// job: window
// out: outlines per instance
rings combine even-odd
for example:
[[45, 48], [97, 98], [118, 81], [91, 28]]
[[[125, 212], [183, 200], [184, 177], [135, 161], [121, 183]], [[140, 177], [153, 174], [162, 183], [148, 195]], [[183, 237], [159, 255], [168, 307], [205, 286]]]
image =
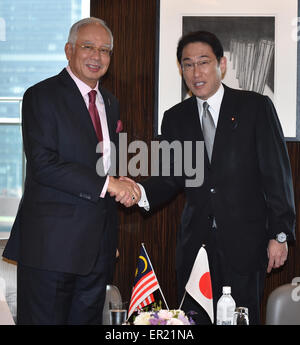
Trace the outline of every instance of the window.
[[23, 191], [25, 168], [25, 159], [23, 151], [21, 129], [21, 111], [22, 97], [26, 89], [37, 82], [59, 73], [67, 63], [64, 52], [64, 46], [67, 40], [70, 26], [79, 19], [89, 16], [90, 9], [89, 0], [29, 0], [25, 1], [15, 0], [1, 0], [0, 5], [0, 238], [7, 238], [11, 229]]

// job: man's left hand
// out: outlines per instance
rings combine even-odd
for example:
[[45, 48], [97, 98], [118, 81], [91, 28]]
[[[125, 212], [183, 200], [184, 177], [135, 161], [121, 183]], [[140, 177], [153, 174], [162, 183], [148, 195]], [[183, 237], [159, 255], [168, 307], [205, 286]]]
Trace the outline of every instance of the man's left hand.
[[288, 247], [286, 242], [284, 243], [280, 243], [273, 239], [269, 241], [268, 250], [268, 256], [269, 260], [268, 264], [267, 271], [269, 274], [271, 272], [272, 268], [278, 268], [284, 264], [287, 258], [288, 252]]

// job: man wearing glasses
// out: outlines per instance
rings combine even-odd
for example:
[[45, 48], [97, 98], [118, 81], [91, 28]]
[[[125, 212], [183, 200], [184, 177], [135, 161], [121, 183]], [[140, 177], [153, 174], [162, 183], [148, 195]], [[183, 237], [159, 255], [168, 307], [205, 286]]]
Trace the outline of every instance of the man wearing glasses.
[[[25, 92], [22, 113], [22, 127], [27, 167], [24, 193], [14, 225], [3, 256], [18, 261], [18, 271], [17, 324], [101, 324], [102, 314], [106, 291], [106, 286], [112, 274], [117, 242], [117, 215], [116, 202], [110, 195], [115, 195], [118, 200], [126, 206], [134, 200], [139, 198], [139, 191], [134, 184], [116, 179], [107, 175], [111, 162], [110, 141], [118, 148], [118, 134], [120, 127], [118, 102], [114, 96], [99, 85], [99, 79], [107, 72], [110, 62], [113, 45], [113, 37], [110, 30], [102, 20], [95, 18], [88, 18], [75, 23], [71, 28], [65, 51], [69, 64], [60, 74], [34, 85]], [[97, 173], [96, 168], [99, 158], [102, 158], [102, 174]], [[96, 148], [100, 141], [102, 147], [101, 154]]]
[[[176, 141], [187, 142], [205, 141], [204, 168], [204, 183], [198, 187], [187, 187], [186, 182], [189, 177], [177, 175], [152, 177], [140, 184], [144, 187], [139, 205], [146, 208], [154, 209], [169, 200], [180, 191], [185, 190], [186, 201], [177, 235], [176, 265], [178, 285], [178, 297], [181, 301], [194, 262], [200, 247], [205, 243], [208, 254], [213, 291], [214, 307], [216, 312], [216, 304], [222, 293], [222, 286], [229, 285], [237, 305], [249, 308], [249, 318], [252, 325], [260, 322], [260, 308], [266, 272], [283, 265], [288, 254], [287, 240], [294, 240], [295, 211], [292, 179], [288, 155], [281, 127], [274, 106], [268, 97], [252, 92], [231, 89], [221, 82], [226, 70], [226, 58], [223, 54], [223, 47], [215, 35], [204, 30], [188, 34], [180, 39], [177, 49], [177, 57], [183, 77], [193, 96], [174, 106], [165, 112], [161, 128], [162, 138], [170, 143]], [[197, 311], [196, 321], [201, 324], [210, 323], [209, 317], [193, 298], [187, 295], [182, 306], [185, 311]], [[204, 158], [192, 156], [195, 160]]]

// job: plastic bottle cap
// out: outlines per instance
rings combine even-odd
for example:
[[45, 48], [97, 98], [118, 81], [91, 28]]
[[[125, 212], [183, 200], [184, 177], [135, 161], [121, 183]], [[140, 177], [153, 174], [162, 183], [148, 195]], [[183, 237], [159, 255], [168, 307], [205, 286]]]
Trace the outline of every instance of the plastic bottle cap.
[[222, 290], [223, 294], [231, 294], [231, 287], [229, 286], [223, 286]]

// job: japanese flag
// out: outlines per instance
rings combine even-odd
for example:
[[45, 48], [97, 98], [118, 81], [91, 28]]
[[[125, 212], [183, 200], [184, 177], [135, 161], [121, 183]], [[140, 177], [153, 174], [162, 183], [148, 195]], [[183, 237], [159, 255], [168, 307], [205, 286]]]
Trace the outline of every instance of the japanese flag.
[[212, 323], [214, 322], [213, 301], [211, 278], [209, 269], [208, 258], [206, 250], [202, 246], [199, 251], [195, 261], [188, 281], [185, 288], [188, 293], [203, 307], [209, 316]]

